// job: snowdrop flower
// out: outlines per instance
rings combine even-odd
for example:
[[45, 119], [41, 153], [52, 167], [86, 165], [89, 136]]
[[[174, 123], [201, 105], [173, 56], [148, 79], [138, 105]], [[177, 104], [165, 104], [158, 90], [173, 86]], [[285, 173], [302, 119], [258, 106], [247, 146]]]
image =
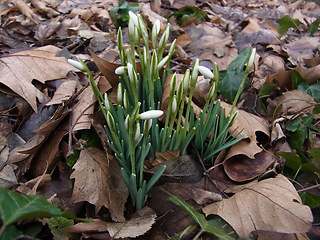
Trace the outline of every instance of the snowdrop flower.
[[206, 67], [202, 66], [198, 66], [197, 68], [200, 73], [205, 77], [211, 79], [213, 79], [214, 75], [211, 70], [210, 70]]
[[154, 24], [153, 27], [152, 35], [158, 35], [160, 31], [160, 23], [159, 19], [157, 19]]
[[74, 67], [78, 69], [78, 70], [85, 71], [85, 66], [80, 62], [72, 59], [68, 59], [68, 63], [72, 65]]
[[130, 118], [130, 117], [128, 114], [127, 116], [124, 123], [126, 129], [128, 132], [129, 127], [128, 129]]
[[192, 70], [191, 77], [191, 85], [194, 86], [195, 86], [198, 76], [198, 75], [199, 59], [196, 59]]
[[118, 85], [116, 99], [117, 105], [121, 105], [123, 100], [123, 92], [122, 85], [120, 82]]
[[176, 74], [175, 72], [171, 79], [170, 84], [170, 96], [173, 96], [174, 92], [176, 88], [176, 82], [177, 82], [176, 78]]
[[110, 101], [108, 97], [107, 93], [104, 94], [104, 99], [105, 107], [107, 111], [110, 111], [111, 107]]
[[215, 86], [216, 86], [215, 82], [213, 82], [208, 94], [207, 99], [207, 101], [211, 99], [213, 97], [215, 90]]
[[135, 145], [137, 143], [140, 137], [141, 132], [140, 131], [140, 123], [137, 123], [136, 126], [134, 133], [134, 139]]
[[175, 47], [176, 42], [176, 38], [171, 44], [168, 54], [171, 58], [172, 57]]
[[147, 135], [152, 125], [152, 119], [146, 119], [144, 122], [144, 130], [143, 131], [144, 135]]
[[151, 110], [144, 112], [138, 115], [138, 119], [144, 120], [149, 119], [159, 118], [163, 113], [163, 111], [161, 110]]
[[174, 95], [172, 103], [171, 112], [174, 113], [176, 112], [177, 108], [177, 97], [178, 96]]
[[169, 37], [170, 25], [169, 23], [168, 23], [164, 32], [160, 39], [159, 44], [159, 48], [165, 48], [165, 46], [167, 42]]
[[169, 58], [169, 55], [168, 55], [162, 59], [159, 63], [157, 67], [159, 68], [157, 69], [161, 69], [167, 62]]
[[138, 28], [139, 26], [138, 19], [136, 15], [131, 11], [127, 12], [129, 13], [130, 19], [129, 21], [132, 21], [134, 25]]
[[108, 111], [107, 115], [107, 119], [105, 120], [107, 120], [107, 124], [110, 130], [111, 131], [115, 132], [115, 124], [114, 119], [111, 113]]
[[190, 71], [188, 68], [187, 71], [185, 73], [183, 80], [183, 89], [184, 93], [186, 93], [189, 87]]
[[126, 69], [126, 68], [127, 67], [121, 66], [117, 68], [116, 67], [115, 74], [120, 75], [124, 74]]
[[123, 105], [126, 110], [128, 110], [129, 104], [130, 106], [129, 101], [126, 90], [124, 90], [123, 97]]
[[136, 79], [137, 81], [137, 76], [132, 64], [128, 62], [127, 64], [127, 68], [130, 82], [133, 84], [135, 84]]
[[252, 50], [249, 58], [247, 67], [251, 69], [252, 68], [256, 53], [256, 48], [253, 48]]

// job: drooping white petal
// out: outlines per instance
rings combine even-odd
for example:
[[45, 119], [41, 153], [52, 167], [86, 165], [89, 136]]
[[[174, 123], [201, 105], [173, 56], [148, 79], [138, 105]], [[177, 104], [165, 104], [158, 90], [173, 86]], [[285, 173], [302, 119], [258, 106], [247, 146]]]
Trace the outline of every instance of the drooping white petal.
[[204, 66], [198, 66], [198, 71], [205, 77], [211, 79], [215, 76], [214, 75], [211, 70]]
[[251, 53], [250, 57], [248, 61], [248, 66], [247, 64], [248, 68], [251, 68], [253, 64], [255, 58], [256, 52], [256, 48], [253, 48], [251, 52]]
[[147, 119], [151, 119], [160, 117], [163, 113], [163, 111], [161, 110], [151, 110], [144, 112], [140, 114], [139, 113], [139, 118], [143, 120]]
[[83, 64], [80, 62], [72, 59], [68, 59], [68, 63], [72, 65], [74, 67], [82, 71], [84, 71], [84, 67], [85, 68]]
[[123, 66], [121, 66], [117, 68], [116, 67], [115, 74], [120, 75], [124, 74], [125, 72], [125, 67]]

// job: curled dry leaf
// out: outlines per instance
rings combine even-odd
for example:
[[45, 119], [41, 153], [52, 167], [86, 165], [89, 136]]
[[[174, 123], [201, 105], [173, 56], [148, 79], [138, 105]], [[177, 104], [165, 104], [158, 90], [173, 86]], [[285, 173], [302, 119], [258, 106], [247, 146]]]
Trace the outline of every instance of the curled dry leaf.
[[202, 209], [206, 215], [215, 214], [221, 217], [230, 224], [240, 237], [245, 239], [248, 237], [249, 233], [255, 230], [262, 230], [289, 233], [295, 233], [306, 232], [311, 226], [313, 219], [312, 212], [308, 206], [302, 205], [301, 200], [294, 187], [287, 178], [282, 175], [278, 175], [276, 178], [266, 179], [252, 186], [247, 187], [230, 198], [209, 205]]
[[65, 78], [68, 72], [76, 69], [67, 63], [66, 59], [62, 57], [56, 57], [56, 54], [61, 50], [57, 47], [51, 45], [31, 50], [25, 50], [1, 57], [0, 68], [1, 75], [0, 78], [0, 82], [8, 87], [23, 98], [30, 104], [34, 111], [37, 111], [37, 107], [36, 98], [40, 100], [45, 99], [42, 93], [32, 84], [32, 80], [35, 79], [43, 83], [44, 83], [48, 80], [52, 80], [61, 78]]
[[79, 158], [76, 163], [73, 167], [74, 171], [69, 178], [75, 178], [74, 188], [73, 192], [72, 199], [75, 202], [87, 201], [92, 204], [96, 206], [96, 212], [98, 212], [102, 206], [109, 208], [110, 206], [109, 191], [107, 183], [109, 174], [109, 166], [108, 159], [104, 151], [93, 147], [89, 147], [91, 148], [86, 148], [81, 151]]
[[269, 102], [268, 107], [268, 111], [269, 115], [275, 117], [280, 116], [284, 116], [293, 114], [297, 114], [303, 111], [309, 114], [311, 114], [314, 107], [314, 99], [309, 95], [308, 94], [298, 90], [294, 90], [286, 92], [283, 95], [276, 98], [270, 101]]
[[[266, 137], [269, 137], [269, 124], [267, 120], [254, 115], [242, 110], [234, 109], [239, 112], [235, 122], [230, 129], [230, 133], [235, 130], [237, 131], [234, 133], [238, 133], [242, 130], [241, 135], [245, 135], [245, 139], [239, 142], [238, 144], [241, 144], [241, 149], [238, 148], [236, 143], [232, 148], [239, 150], [240, 151], [233, 151], [228, 153], [226, 159], [239, 154], [243, 154], [247, 156], [252, 159], [254, 159], [254, 155], [263, 150], [258, 146], [258, 142], [257, 138], [258, 134], [262, 134]], [[226, 108], [226, 114], [228, 114], [231, 108], [231, 106], [225, 102], [221, 102], [221, 107]]]
[[63, 229], [64, 232], [69, 233], [98, 233], [109, 232], [110, 236], [115, 239], [122, 238], [133, 238], [145, 234], [151, 227], [155, 222], [156, 214], [152, 209], [148, 207], [144, 207], [143, 209], [139, 210], [135, 213], [131, 219], [124, 222], [119, 223], [109, 222], [104, 222], [97, 219], [92, 222], [84, 223], [79, 223], [73, 226]]

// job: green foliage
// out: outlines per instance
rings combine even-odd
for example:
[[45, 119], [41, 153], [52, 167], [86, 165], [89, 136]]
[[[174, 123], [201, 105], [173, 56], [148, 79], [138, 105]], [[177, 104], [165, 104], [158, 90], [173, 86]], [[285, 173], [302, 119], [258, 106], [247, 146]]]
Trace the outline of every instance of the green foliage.
[[57, 216], [59, 217], [52, 217], [48, 219], [47, 220], [48, 225], [52, 233], [55, 234], [62, 236], [66, 236], [71, 237], [71, 235], [64, 232], [60, 229], [75, 225], [74, 224], [74, 220], [72, 219], [66, 219], [68, 218]]
[[210, 233], [214, 235], [219, 239], [228, 240], [233, 240], [234, 238], [228, 235], [221, 227], [216, 225], [217, 221], [209, 221], [206, 219], [204, 214], [197, 211], [189, 204], [183, 200], [175, 196], [166, 190], [162, 188], [160, 189], [167, 194], [172, 202], [180, 207], [188, 213], [201, 228], [201, 231]]
[[302, 117], [298, 117], [294, 119], [287, 124], [286, 131], [287, 129], [286, 135], [288, 138], [288, 142], [292, 148], [297, 150], [299, 154], [300, 153], [302, 152], [302, 147], [307, 138], [310, 142], [313, 131], [319, 132], [319, 130], [316, 126], [312, 124], [314, 116], [312, 115], [307, 115], [309, 116]]
[[[239, 88], [242, 80], [245, 74], [244, 66], [247, 63], [250, 56], [251, 50], [250, 48], [247, 48], [239, 54], [236, 59], [235, 59], [231, 62], [226, 70], [220, 72], [221, 76], [221, 79], [219, 87], [219, 91], [221, 94], [223, 98], [227, 99], [229, 103], [233, 102], [234, 99], [237, 94]], [[248, 85], [249, 81], [246, 79], [245, 85], [244, 87]], [[243, 90], [242, 88], [241, 91]]]
[[132, 2], [122, 1], [117, 7], [113, 7], [110, 11], [109, 9], [110, 18], [115, 25], [117, 29], [119, 26], [124, 27], [126, 27], [128, 23], [129, 17], [129, 16], [128, 12], [131, 11], [135, 13], [136, 12], [139, 10], [139, 6], [137, 2]]
[[20, 234], [20, 230], [15, 232], [15, 228], [11, 227], [7, 228], [12, 224], [16, 223], [22, 220], [36, 218], [42, 218], [56, 216], [62, 216], [64, 213], [55, 205], [48, 203], [46, 199], [41, 196], [28, 196], [5, 189], [0, 188], [0, 213], [3, 224], [1, 229], [0, 236], [2, 231], [4, 235]]
[[277, 20], [278, 25], [279, 23], [278, 32], [281, 38], [284, 34], [286, 34], [290, 27], [291, 28], [298, 29], [299, 25], [300, 25], [300, 21], [297, 19], [292, 19], [289, 15], [285, 15], [285, 16]]
[[295, 89], [299, 90], [308, 94], [314, 98], [316, 99], [320, 99], [320, 83], [315, 83], [311, 85], [308, 85], [302, 77], [296, 70], [292, 70], [291, 72], [291, 76], [292, 88]]
[[300, 194], [300, 196], [302, 200], [303, 204], [307, 205], [311, 208], [313, 208], [320, 207], [320, 196], [318, 195], [313, 194], [308, 192], [304, 192]]
[[[90, 129], [86, 130], [82, 130], [81, 133], [80, 138], [82, 141], [83, 146], [81, 147], [87, 148], [91, 147], [102, 148], [101, 143], [101, 141], [99, 137], [94, 129]], [[73, 166], [79, 158], [80, 154], [80, 150], [76, 149], [75, 149], [71, 155], [66, 159], [66, 162], [68, 166], [73, 167]]]
[[172, 14], [167, 18], [170, 18], [171, 16], [175, 17], [176, 22], [180, 25], [183, 24], [184, 21], [190, 18], [195, 18], [200, 21], [204, 21], [206, 16], [206, 13], [203, 11], [193, 6], [185, 6], [178, 11]]
[[319, 18], [313, 22], [309, 25], [308, 30], [309, 31], [311, 36], [313, 36], [318, 30], [320, 22], [320, 18]]
[[53, 204], [49, 204], [46, 199], [41, 196], [37, 195], [33, 196], [28, 196], [11, 191], [6, 189], [0, 188], [0, 212], [4, 225], [8, 225], [25, 219], [36, 218], [41, 218], [55, 216], [60, 216], [64, 214], [57, 206]]
[[320, 83], [315, 83], [311, 85], [309, 85], [305, 83], [301, 83], [301, 85], [300, 83], [297, 89], [310, 95], [314, 98], [316, 99], [320, 99]]
[[314, 149], [310, 149], [307, 151], [310, 156], [319, 164], [320, 164], [320, 148], [316, 148]]

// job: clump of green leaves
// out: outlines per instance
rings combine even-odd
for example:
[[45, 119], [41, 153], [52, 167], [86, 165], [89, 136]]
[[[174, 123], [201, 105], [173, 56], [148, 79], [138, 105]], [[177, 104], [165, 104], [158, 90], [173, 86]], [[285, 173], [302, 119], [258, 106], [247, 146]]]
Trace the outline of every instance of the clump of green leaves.
[[64, 215], [65, 213], [60, 210], [57, 206], [53, 204], [49, 204], [46, 199], [41, 196], [36, 195], [34, 196], [28, 196], [18, 193], [11, 191], [7, 189], [0, 188], [0, 214], [2, 221], [2, 225], [0, 229], [0, 239], [12, 239], [17, 237], [23, 234], [14, 224], [20, 221], [28, 219], [37, 218], [45, 218]]
[[[290, 15], [286, 15], [276, 21], [279, 24], [278, 29], [279, 36], [281, 37], [288, 32], [289, 29], [292, 28], [296, 30], [299, 30], [300, 23], [299, 19], [294, 19], [289, 16]], [[310, 36], [313, 36], [318, 30], [320, 22], [320, 21], [319, 17], [318, 19], [309, 24], [308, 29]]]
[[[228, 132], [236, 117], [233, 113], [234, 108], [247, 77], [252, 67], [256, 49], [252, 51], [245, 71], [231, 110], [226, 117], [224, 111], [220, 112], [220, 103], [214, 104], [220, 78], [219, 71], [216, 63], [214, 73], [206, 67], [199, 66], [199, 59], [196, 60], [191, 71], [187, 70], [182, 81], [178, 85], [175, 73], [170, 78], [170, 90], [168, 107], [164, 124], [157, 119], [163, 114], [161, 107], [164, 88], [175, 45], [174, 39], [166, 56], [165, 51], [169, 36], [170, 24], [167, 25], [159, 41], [160, 22], [156, 21], [152, 29], [151, 36], [152, 50], [149, 46], [149, 33], [141, 16], [129, 12], [130, 17], [128, 27], [130, 45], [129, 49], [124, 49], [121, 27], [118, 32], [118, 46], [121, 64], [114, 72], [119, 75], [119, 81], [115, 103], [111, 102], [107, 94], [102, 95], [94, 81], [91, 73], [87, 66], [79, 58], [79, 61], [69, 60], [72, 65], [88, 74], [93, 91], [96, 96], [107, 123], [105, 130], [108, 136], [108, 143], [121, 166], [122, 177], [129, 190], [132, 205], [137, 209], [141, 209], [146, 203], [148, 193], [164, 171], [166, 166], [160, 167], [148, 182], [143, 178], [143, 167], [145, 158], [155, 158], [155, 153], [171, 150], [180, 150], [180, 154], [184, 154], [192, 140], [204, 161], [208, 161], [220, 151], [232, 145], [240, 140], [231, 136]], [[212, 86], [203, 112], [196, 118], [192, 105], [192, 99], [199, 73], [212, 80]], [[140, 60], [136, 63], [136, 55]], [[189, 101], [185, 103], [187, 94]], [[200, 137], [195, 138], [197, 132]]]
[[298, 29], [300, 24], [300, 23], [299, 19], [292, 19], [289, 15], [285, 15], [285, 16], [281, 18], [276, 21], [279, 25], [278, 30], [278, 32], [281, 38], [284, 34], [286, 34], [289, 29], [291, 28]]
[[201, 22], [205, 20], [206, 14], [205, 12], [193, 6], [185, 6], [176, 12], [172, 14], [167, 18], [169, 18], [173, 16], [178, 24], [180, 25], [184, 23], [187, 19], [193, 18], [196, 19]]
[[[165, 192], [169, 197], [169, 198], [172, 202], [180, 207], [187, 212], [200, 227], [201, 229], [199, 233], [197, 234], [198, 238], [202, 233], [206, 232], [211, 234], [219, 238], [220, 239], [227, 240], [231, 240], [235, 239], [226, 232], [219, 226], [217, 226], [217, 222], [215, 221], [211, 221], [207, 220], [204, 214], [197, 211], [189, 204], [183, 200], [175, 196], [163, 188], [160, 189]], [[183, 236], [183, 235], [187, 233], [191, 226], [188, 226], [185, 231], [183, 231], [179, 238], [175, 238], [180, 240]]]
[[122, 27], [126, 27], [128, 23], [129, 17], [129, 11], [136, 13], [139, 9], [139, 6], [137, 2], [133, 2], [121, 1], [119, 5], [119, 6], [114, 7], [110, 10], [109, 11], [110, 17], [112, 21], [117, 28], [121, 26]]

